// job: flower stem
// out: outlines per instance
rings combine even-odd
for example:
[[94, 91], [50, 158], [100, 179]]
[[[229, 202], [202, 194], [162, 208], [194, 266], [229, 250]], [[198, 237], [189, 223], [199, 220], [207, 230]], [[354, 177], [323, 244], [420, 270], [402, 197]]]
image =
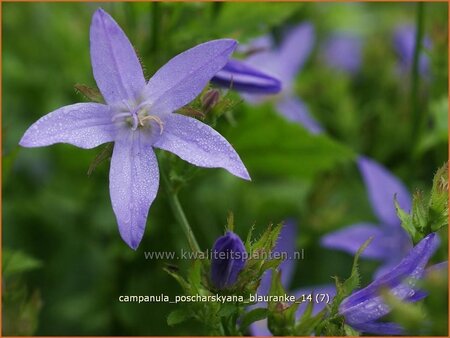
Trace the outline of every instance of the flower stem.
[[417, 2], [416, 22], [416, 26], [415, 45], [413, 57], [413, 62], [411, 72], [412, 72], [411, 95], [411, 101], [413, 105], [412, 110], [412, 118], [413, 122], [412, 131], [412, 144], [413, 146], [417, 145], [420, 140], [420, 135], [422, 127], [423, 113], [420, 107], [420, 95], [419, 91], [420, 87], [420, 53], [422, 48], [422, 44], [424, 32], [424, 8], [425, 4], [422, 2]]
[[161, 170], [161, 174], [169, 199], [169, 203], [173, 212], [185, 235], [189, 243], [190, 248], [195, 252], [201, 252], [200, 248], [193, 232], [186, 217], [177, 195], [177, 194], [172, 188], [169, 180], [166, 174]]

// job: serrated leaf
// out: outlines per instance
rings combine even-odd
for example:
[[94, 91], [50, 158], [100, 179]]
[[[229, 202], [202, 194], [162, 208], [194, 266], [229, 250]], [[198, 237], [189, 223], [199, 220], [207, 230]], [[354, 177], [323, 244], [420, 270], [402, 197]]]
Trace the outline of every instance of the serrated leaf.
[[336, 282], [336, 288], [337, 292], [331, 305], [331, 316], [338, 315], [338, 308], [343, 299], [351, 294], [355, 289], [359, 287], [360, 282], [360, 278], [358, 264], [359, 258], [361, 254], [367, 247], [373, 239], [373, 237], [371, 237], [363, 243], [355, 254], [352, 267], [351, 273], [348, 279], [341, 283], [337, 277], [334, 278]]
[[267, 317], [268, 313], [268, 312], [267, 308], [257, 308], [245, 313], [242, 317], [240, 327], [243, 332], [253, 323], [257, 321], [261, 320]]
[[412, 221], [414, 228], [418, 230], [420, 233], [424, 234], [426, 230], [428, 223], [428, 207], [422, 192], [418, 190], [413, 195], [413, 203], [411, 215], [412, 217]]
[[239, 128], [233, 128], [227, 137], [244, 160], [247, 167], [253, 176], [292, 177], [304, 179], [311, 179], [321, 172], [332, 168], [339, 163], [350, 162], [354, 157], [353, 151], [325, 135], [313, 135], [297, 124], [288, 121], [274, 112], [270, 107], [265, 106], [245, 111], [246, 115], [239, 123]]
[[413, 240], [417, 238], [418, 234], [415, 227], [414, 227], [411, 215], [404, 211], [399, 205], [396, 196], [394, 196], [394, 202], [396, 210], [397, 215], [401, 221], [401, 225], [404, 229], [411, 237]]
[[434, 177], [429, 206], [429, 214], [428, 216], [430, 229], [434, 232], [445, 226], [448, 226], [448, 163], [446, 163], [440, 168], [439, 168]]

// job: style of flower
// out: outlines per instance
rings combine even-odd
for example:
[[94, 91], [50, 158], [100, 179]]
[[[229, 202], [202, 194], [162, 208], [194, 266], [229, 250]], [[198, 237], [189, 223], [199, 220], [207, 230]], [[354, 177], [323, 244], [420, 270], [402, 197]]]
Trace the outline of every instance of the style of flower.
[[[281, 91], [275, 95], [270, 95], [270, 93], [248, 93], [248, 91], [242, 91], [242, 95], [247, 102], [254, 104], [259, 104], [266, 101], [273, 101], [278, 111], [289, 120], [300, 124], [312, 133], [316, 134], [322, 132], [322, 128], [317, 121], [312, 118], [306, 106], [299, 98], [294, 95], [293, 83], [296, 76], [301, 69], [311, 52], [314, 42], [314, 29], [312, 25], [308, 23], [303, 23], [290, 31], [283, 40], [278, 48], [274, 48], [274, 43], [269, 37], [259, 38], [255, 41], [255, 45], [252, 49], [252, 42], [246, 51], [253, 50], [250, 56], [244, 60], [240, 61], [233, 60], [234, 65], [238, 63], [245, 67], [249, 66], [276, 78], [281, 82]], [[231, 79], [240, 76], [240, 72], [236, 72], [233, 76], [228, 75], [229, 82], [222, 81], [222, 85], [229, 87], [233, 87]], [[225, 74], [221, 71], [218, 75], [222, 80], [226, 78]], [[228, 67], [228, 73], [233, 67]]]
[[341, 250], [351, 254], [355, 254], [361, 245], [372, 236], [373, 240], [361, 255], [362, 258], [375, 259], [383, 262], [382, 266], [376, 271], [376, 276], [380, 276], [397, 264], [409, 251], [412, 247], [412, 243], [410, 238], [406, 231], [401, 227], [401, 223], [396, 214], [394, 202], [394, 195], [403, 210], [411, 210], [411, 198], [407, 189], [401, 182], [382, 166], [373, 160], [366, 157], [360, 156], [357, 161], [358, 166], [364, 181], [372, 208], [380, 223], [374, 224], [367, 222], [363, 222], [351, 225], [326, 235], [321, 240], [321, 245], [327, 248]]
[[397, 335], [403, 333], [403, 328], [398, 324], [390, 322], [382, 322], [378, 320], [383, 317], [391, 311], [390, 307], [386, 304], [381, 293], [384, 288], [400, 300], [408, 302], [415, 302], [423, 298], [426, 294], [421, 291], [417, 288], [418, 281], [423, 278], [426, 272], [425, 268], [429, 260], [439, 245], [439, 238], [435, 233], [431, 233], [417, 244], [402, 261], [388, 272], [375, 280], [365, 288], [355, 292], [343, 300], [339, 308], [339, 313], [344, 316], [346, 323], [361, 332], [384, 335]]
[[137, 248], [143, 236], [149, 209], [158, 192], [159, 174], [157, 159], [152, 147], [164, 149], [197, 166], [224, 168], [234, 175], [249, 180], [249, 174], [233, 147], [216, 131], [195, 119], [173, 112], [192, 101], [202, 90], [213, 75], [224, 66], [237, 44], [235, 40], [227, 39], [215, 40], [201, 44], [176, 56], [160, 69], [146, 82], [137, 56], [129, 40], [113, 18], [100, 8], [94, 13], [90, 29], [90, 52], [94, 77], [106, 103], [79, 103], [60, 108], [41, 118], [28, 129], [19, 143], [25, 147], [47, 146], [56, 143], [69, 143], [81, 148], [93, 148], [105, 142], [115, 142], [109, 175], [111, 203], [117, 219], [121, 237], [133, 249]]
[[[399, 67], [402, 72], [409, 72], [412, 66], [416, 44], [416, 26], [408, 24], [403, 24], [396, 27], [393, 36], [393, 44], [396, 52], [399, 58]], [[422, 49], [419, 55], [419, 71], [422, 76], [427, 76], [429, 73], [429, 58], [422, 50], [431, 48], [431, 41], [429, 37], [425, 36], [422, 41]]]
[[246, 260], [246, 250], [242, 241], [238, 235], [228, 230], [225, 235], [218, 238], [215, 243], [212, 250], [211, 269], [211, 280], [214, 286], [219, 289], [227, 288], [235, 284], [236, 281], [240, 272], [244, 267]]
[[[276, 245], [273, 251], [287, 256], [287, 259], [280, 264], [279, 269], [281, 272], [281, 281], [284, 288], [289, 289], [295, 270], [295, 262], [293, 259], [296, 248], [297, 226], [293, 220], [287, 220], [281, 231]], [[306, 299], [309, 295], [322, 294], [327, 294], [330, 298], [330, 300], [334, 298], [336, 291], [334, 285], [321, 285], [305, 288], [297, 289], [291, 292], [298, 299], [304, 296]], [[272, 335], [267, 326], [267, 320], [265, 319], [253, 323], [250, 327], [251, 334], [254, 336], [270, 336]], [[264, 274], [257, 292], [258, 295], [268, 295], [270, 288], [272, 277], [272, 271], [270, 270]], [[324, 309], [327, 303], [325, 302], [314, 303], [313, 310], [313, 315], [315, 315]], [[297, 319], [301, 318], [308, 305], [308, 301], [299, 305], [296, 314]], [[266, 303], [259, 303], [250, 308], [266, 306]]]
[[354, 34], [342, 32], [334, 34], [325, 41], [322, 52], [324, 60], [331, 68], [343, 71], [351, 74], [355, 74], [360, 70], [362, 61], [362, 42], [360, 37]]

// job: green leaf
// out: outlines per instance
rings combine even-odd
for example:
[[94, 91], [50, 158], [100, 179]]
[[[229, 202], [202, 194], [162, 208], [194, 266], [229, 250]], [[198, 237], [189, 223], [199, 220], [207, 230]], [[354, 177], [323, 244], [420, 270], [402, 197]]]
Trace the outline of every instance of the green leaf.
[[430, 202], [429, 207], [429, 224], [431, 231], [437, 231], [443, 227], [448, 225], [448, 163], [446, 163], [440, 168], [439, 168], [434, 177], [433, 182], [433, 186], [431, 192]]
[[168, 315], [167, 319], [167, 323], [169, 326], [173, 326], [182, 322], [192, 317], [191, 312], [184, 308], [180, 308], [182, 309], [177, 309], [173, 311]]
[[255, 322], [263, 319], [267, 317], [268, 312], [267, 308], [256, 308], [244, 314], [242, 318], [240, 326], [241, 330], [241, 331], [245, 331], [251, 324]]
[[344, 282], [340, 282], [338, 278], [335, 277], [337, 293], [331, 305], [331, 316], [338, 315], [338, 310], [339, 306], [343, 299], [352, 293], [355, 289], [359, 287], [360, 283], [360, 277], [358, 265], [359, 258], [361, 254], [367, 247], [373, 239], [371, 236], [368, 240], [363, 243], [356, 253], [354, 257], [353, 264], [350, 276]]
[[339, 163], [348, 162], [354, 158], [354, 153], [348, 148], [325, 135], [313, 135], [297, 124], [288, 121], [274, 112], [266, 105], [261, 107], [246, 110], [243, 119], [239, 121], [239, 128], [233, 128], [227, 136], [253, 176], [267, 176], [294, 177], [304, 179], [311, 179], [319, 173], [332, 168]]
[[3, 265], [3, 276], [6, 278], [18, 273], [20, 273], [35, 269], [41, 267], [41, 262], [26, 254], [20, 251], [14, 251], [7, 249], [3, 249], [3, 259], [2, 257]]
[[418, 233], [415, 228], [412, 219], [411, 215], [404, 211], [399, 205], [396, 196], [394, 196], [394, 201], [397, 215], [401, 221], [401, 225], [405, 230], [413, 239], [413, 240], [417, 238], [418, 237]]

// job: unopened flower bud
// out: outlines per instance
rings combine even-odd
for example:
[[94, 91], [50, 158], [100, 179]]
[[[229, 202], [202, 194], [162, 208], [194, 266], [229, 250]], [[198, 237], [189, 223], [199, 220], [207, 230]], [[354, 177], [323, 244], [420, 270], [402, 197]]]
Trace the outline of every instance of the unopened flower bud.
[[212, 250], [211, 275], [211, 281], [216, 288], [221, 289], [229, 287], [236, 283], [238, 275], [245, 265], [246, 257], [246, 249], [241, 239], [234, 233], [228, 230], [225, 235], [218, 238], [215, 243]]

